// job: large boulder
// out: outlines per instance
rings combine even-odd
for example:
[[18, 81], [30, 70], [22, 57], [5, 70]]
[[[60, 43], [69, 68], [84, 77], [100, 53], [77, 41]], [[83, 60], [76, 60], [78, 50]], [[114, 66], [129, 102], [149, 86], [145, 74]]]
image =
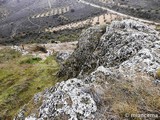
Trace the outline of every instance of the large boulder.
[[97, 47], [98, 44], [101, 36], [102, 36], [105, 31], [106, 30], [102, 28], [104, 27], [98, 26], [94, 27], [92, 27], [86, 30], [82, 33], [78, 42], [78, 46], [71, 56], [65, 62], [59, 73], [59, 76], [67, 76], [68, 78], [75, 77], [81, 73], [84, 72], [88, 72], [89, 69], [94, 69], [96, 68], [95, 61], [95, 55], [94, 57], [93, 53]]
[[[141, 63], [145, 63], [148, 65], [140, 64], [140, 69], [137, 70], [142, 71], [151, 72], [153, 73], [159, 66], [160, 60], [158, 55], [160, 51], [159, 49], [160, 45], [159, 41], [158, 32], [144, 24], [143, 23], [132, 20], [124, 20], [122, 21], [115, 21], [110, 24], [106, 29], [106, 31], [101, 37], [101, 29], [96, 27], [87, 29], [81, 36], [79, 40], [78, 47], [75, 51], [64, 64], [60, 72], [60, 76], [67, 75], [69, 78], [88, 73], [88, 72], [92, 72], [95, 68], [102, 65], [106, 67], [119, 67], [121, 63], [122, 65], [120, 66], [137, 66], [135, 65], [141, 62]], [[139, 61], [136, 60], [138, 59]]]

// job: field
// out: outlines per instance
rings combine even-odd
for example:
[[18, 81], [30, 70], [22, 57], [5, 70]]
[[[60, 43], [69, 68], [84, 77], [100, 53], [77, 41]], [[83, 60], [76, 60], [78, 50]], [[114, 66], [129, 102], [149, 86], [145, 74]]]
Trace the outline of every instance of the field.
[[38, 32], [34, 31], [26, 32], [25, 34], [21, 33], [23, 34], [18, 34], [16, 35], [12, 38], [6, 37], [8, 38], [0, 38], [0, 44], [3, 45], [13, 45], [30, 44], [36, 43], [39, 44], [54, 43], [56, 41], [65, 42], [76, 41], [81, 33], [85, 28], [81, 28], [79, 29], [63, 30], [62, 31], [49, 33], [50, 32]]
[[160, 1], [158, 0], [84, 0], [86, 1], [90, 1], [88, 2], [94, 3], [99, 5], [104, 6], [108, 8], [112, 9], [118, 12], [123, 13], [127, 15], [130, 15], [135, 17], [142, 18], [148, 20], [157, 21], [155, 22], [160, 22]]
[[[11, 1], [4, 4], [3, 7], [5, 7], [9, 12], [7, 16], [1, 18], [0, 21], [0, 37], [7, 37], [14, 36], [19, 33], [27, 32], [44, 31], [45, 28], [52, 27], [64, 24], [69, 23], [88, 18], [88, 17], [102, 13], [103, 11], [100, 9], [95, 8], [78, 2], [79, 1], [71, 0], [60, 0], [50, 1], [50, 6], [49, 4], [46, 0], [42, 0], [36, 1], [32, 0], [26, 1], [27, 0], [22, 0], [17, 3], [17, 1], [13, 1], [11, 0]], [[65, 9], [63, 8], [67, 8], [67, 10]]]

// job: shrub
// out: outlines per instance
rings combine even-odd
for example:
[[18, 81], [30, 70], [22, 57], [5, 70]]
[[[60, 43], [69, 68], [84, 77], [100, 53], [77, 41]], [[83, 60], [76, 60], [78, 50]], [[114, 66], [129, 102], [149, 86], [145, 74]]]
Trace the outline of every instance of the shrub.
[[27, 57], [25, 58], [24, 58], [18, 63], [23, 64], [33, 64], [38, 62], [42, 60], [42, 59], [38, 57], [30, 58], [32, 57]]
[[32, 51], [36, 52], [40, 51], [44, 53], [47, 53], [47, 51], [45, 47], [44, 46], [40, 46], [36, 45], [37, 46], [33, 47]]

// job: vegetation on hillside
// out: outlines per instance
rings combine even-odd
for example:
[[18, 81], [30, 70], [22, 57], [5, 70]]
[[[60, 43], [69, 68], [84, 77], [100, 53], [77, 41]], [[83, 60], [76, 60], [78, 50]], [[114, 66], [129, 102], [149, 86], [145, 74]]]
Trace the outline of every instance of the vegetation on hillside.
[[[13, 42], [14, 44], [21, 43], [27, 44], [38, 43], [50, 43], [48, 42], [54, 43], [55, 41], [66, 42], [76, 41], [80, 35], [82, 31], [85, 28], [79, 28], [81, 29], [66, 30], [68, 31], [64, 30], [56, 32], [43, 32], [39, 33], [30, 31], [31, 32], [28, 32], [20, 33], [15, 36], [14, 36], [13, 40], [14, 38]], [[5, 44], [8, 42], [4, 41]]]
[[56, 77], [57, 70], [58, 71], [59, 70], [59, 66], [54, 57], [55, 56], [52, 56], [48, 57], [45, 61], [40, 58], [37, 58], [29, 55], [23, 56], [18, 52], [15, 51], [8, 48], [5, 49], [1, 50], [0, 51], [0, 117], [9, 120], [9, 119], [13, 119], [13, 117], [22, 106], [30, 101], [34, 94], [44, 90], [46, 88], [53, 86], [60, 79]]

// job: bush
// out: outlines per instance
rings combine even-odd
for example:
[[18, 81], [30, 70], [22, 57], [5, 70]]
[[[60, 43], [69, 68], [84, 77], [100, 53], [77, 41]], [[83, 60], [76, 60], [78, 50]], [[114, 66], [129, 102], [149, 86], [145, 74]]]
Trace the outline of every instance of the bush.
[[23, 59], [18, 63], [23, 64], [33, 64], [38, 62], [42, 60], [42, 59], [38, 57], [30, 58], [32, 57], [27, 57]]
[[36, 45], [37, 46], [33, 47], [32, 51], [36, 52], [40, 51], [44, 53], [47, 53], [47, 51], [45, 47], [44, 46], [40, 46]]

